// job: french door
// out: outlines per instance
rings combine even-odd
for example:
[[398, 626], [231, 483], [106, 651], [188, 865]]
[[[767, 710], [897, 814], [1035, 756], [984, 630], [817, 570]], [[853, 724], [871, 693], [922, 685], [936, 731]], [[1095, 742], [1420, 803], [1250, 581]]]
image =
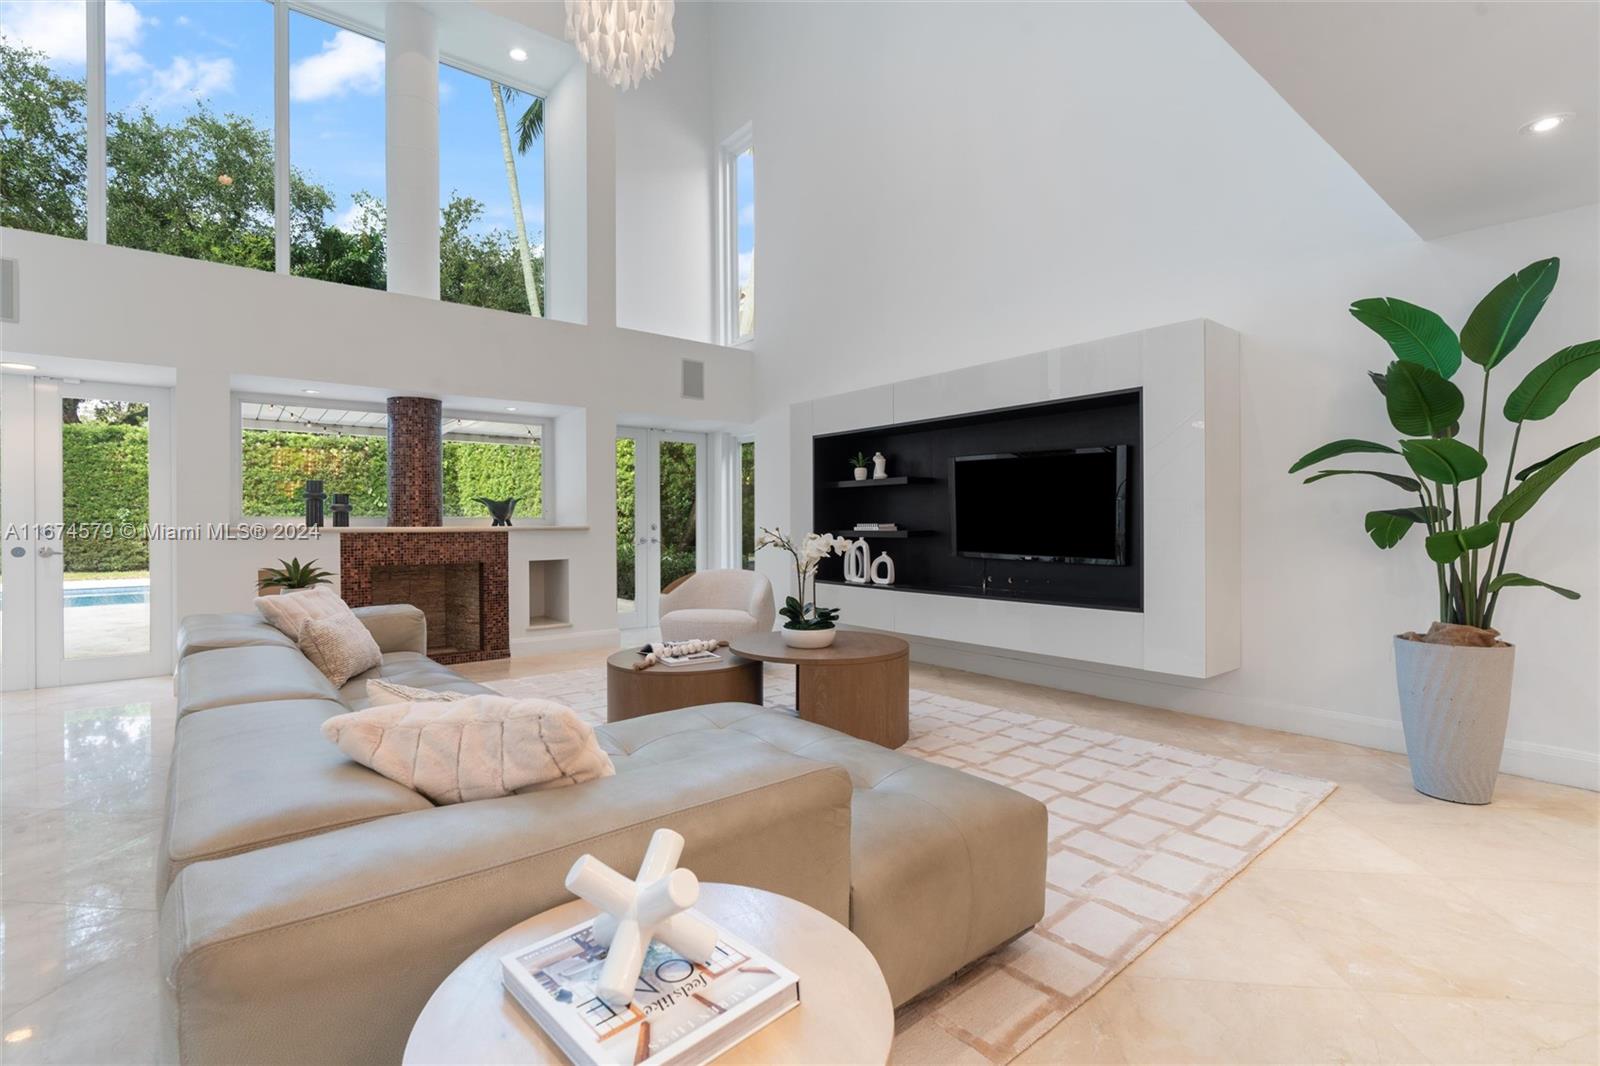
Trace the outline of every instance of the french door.
[[42, 687], [157, 675], [171, 670], [173, 602], [172, 472], [170, 390], [8, 375], [5, 392], [4, 443], [4, 687]]
[[705, 506], [707, 438], [705, 434], [638, 428], [619, 428], [617, 438], [617, 593], [619, 628], [647, 628], [658, 624], [660, 591], [678, 579], [705, 567], [706, 558]]

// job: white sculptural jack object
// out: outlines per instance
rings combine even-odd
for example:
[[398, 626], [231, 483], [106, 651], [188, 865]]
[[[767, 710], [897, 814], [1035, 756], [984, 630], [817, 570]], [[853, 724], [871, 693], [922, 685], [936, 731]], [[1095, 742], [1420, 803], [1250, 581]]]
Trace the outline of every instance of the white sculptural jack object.
[[670, 829], [658, 828], [651, 838], [636, 879], [630, 880], [591, 855], [581, 855], [567, 876], [565, 887], [600, 910], [593, 923], [593, 937], [609, 949], [596, 986], [599, 998], [615, 1009], [631, 1003], [650, 941], [657, 938], [690, 962], [709, 963], [715, 951], [718, 937], [716, 928], [689, 910], [698, 900], [699, 882], [690, 870], [677, 868], [685, 838]]
[[859, 585], [868, 583], [870, 563], [870, 546], [865, 538], [859, 538], [851, 544], [845, 555], [844, 566], [844, 574], [846, 582]]

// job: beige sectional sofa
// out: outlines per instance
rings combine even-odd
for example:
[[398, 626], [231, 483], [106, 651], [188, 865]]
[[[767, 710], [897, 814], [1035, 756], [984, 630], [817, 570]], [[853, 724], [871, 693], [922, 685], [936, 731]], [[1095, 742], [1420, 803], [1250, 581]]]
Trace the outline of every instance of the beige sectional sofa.
[[586, 851], [625, 871], [637, 865], [652, 830], [668, 825], [688, 839], [683, 862], [704, 880], [755, 885], [801, 900], [848, 924], [876, 956], [898, 1005], [1031, 927], [1042, 916], [1046, 817], [1043, 806], [1021, 793], [752, 705], [722, 704], [646, 716], [597, 730], [618, 773], [587, 784], [443, 807], [343, 757], [319, 732], [324, 718], [365, 704], [365, 680], [375, 675], [434, 690], [486, 691], [425, 657], [425, 622], [413, 607], [385, 606], [357, 610], [384, 652], [382, 666], [336, 690], [282, 635], [253, 615], [195, 615], [182, 625], [176, 685], [179, 714], [159, 867], [166, 1052], [185, 1062], [398, 1062], [416, 1014], [443, 977], [477, 947], [508, 926], [570, 898], [561, 883], [574, 860]]

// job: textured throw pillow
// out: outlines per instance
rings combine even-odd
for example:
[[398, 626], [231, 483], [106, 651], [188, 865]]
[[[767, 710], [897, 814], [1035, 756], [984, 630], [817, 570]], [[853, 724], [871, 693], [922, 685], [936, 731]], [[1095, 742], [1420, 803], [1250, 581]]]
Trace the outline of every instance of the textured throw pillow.
[[347, 609], [343, 615], [309, 619], [301, 626], [298, 641], [299, 650], [337, 687], [342, 686], [352, 677], [381, 664], [383, 655], [372, 635], [356, 616]]
[[257, 597], [254, 601], [256, 608], [266, 621], [292, 639], [298, 641], [302, 626], [311, 618], [324, 618], [353, 613], [337, 593], [325, 586], [316, 586], [309, 589], [297, 590], [276, 595]]
[[449, 691], [438, 691], [405, 685], [382, 679], [371, 679], [366, 682], [366, 693], [370, 706], [375, 706], [416, 702], [442, 702], [463, 700], [469, 697], [469, 693]]
[[610, 757], [600, 748], [592, 728], [567, 707], [546, 700], [521, 699], [485, 694], [460, 700], [381, 705], [335, 716], [323, 722], [323, 734], [350, 758], [442, 805], [503, 796], [520, 790], [576, 784], [615, 773]]

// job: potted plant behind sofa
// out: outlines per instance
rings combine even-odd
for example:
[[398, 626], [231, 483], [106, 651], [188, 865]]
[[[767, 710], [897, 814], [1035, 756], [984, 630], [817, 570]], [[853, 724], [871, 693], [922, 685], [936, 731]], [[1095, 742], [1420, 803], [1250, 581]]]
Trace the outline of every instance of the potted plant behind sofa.
[[[1539, 587], [1573, 600], [1579, 593], [1507, 569], [1515, 526], [1566, 471], [1600, 446], [1600, 435], [1575, 443], [1519, 470], [1516, 458], [1525, 424], [1551, 417], [1583, 380], [1600, 369], [1600, 340], [1565, 347], [1533, 368], [1506, 397], [1501, 412], [1515, 428], [1500, 484], [1485, 486], [1489, 463], [1484, 451], [1490, 375], [1524, 337], [1557, 282], [1558, 259], [1538, 261], [1501, 282], [1476, 306], [1458, 336], [1436, 313], [1394, 298], [1358, 299], [1349, 312], [1388, 342], [1396, 357], [1383, 374], [1371, 373], [1393, 426], [1404, 437], [1397, 446], [1361, 439], [1340, 439], [1311, 451], [1289, 469], [1292, 474], [1342, 454], [1373, 453], [1399, 456], [1410, 474], [1364, 469], [1321, 469], [1305, 483], [1351, 473], [1378, 478], [1415, 497], [1416, 505], [1368, 511], [1364, 528], [1379, 549], [1394, 548], [1416, 524], [1425, 527], [1423, 548], [1435, 572], [1438, 616], [1426, 634], [1401, 633], [1394, 642], [1402, 721], [1414, 785], [1421, 793], [1454, 802], [1483, 804], [1491, 800], [1503, 749], [1509, 711], [1514, 650], [1492, 627], [1501, 594], [1510, 588]], [[1461, 438], [1465, 396], [1450, 380], [1466, 356], [1483, 369], [1473, 446]]]
[[329, 581], [333, 575], [317, 566], [315, 560], [302, 564], [297, 557], [287, 561], [279, 559], [280, 567], [258, 570], [258, 594], [267, 595], [309, 588]]
[[[789, 596], [777, 613], [786, 620], [780, 632], [785, 645], [798, 648], [820, 648], [832, 645], [836, 635], [836, 623], [840, 613], [839, 608], [821, 608], [814, 601], [814, 576], [816, 568], [822, 559], [835, 552], [843, 555], [849, 548], [849, 540], [827, 534], [807, 533], [799, 545], [779, 530], [762, 529], [756, 540], [756, 548], [777, 547], [789, 553], [794, 559], [798, 596]], [[808, 584], [811, 589], [812, 600], [807, 602]]]

